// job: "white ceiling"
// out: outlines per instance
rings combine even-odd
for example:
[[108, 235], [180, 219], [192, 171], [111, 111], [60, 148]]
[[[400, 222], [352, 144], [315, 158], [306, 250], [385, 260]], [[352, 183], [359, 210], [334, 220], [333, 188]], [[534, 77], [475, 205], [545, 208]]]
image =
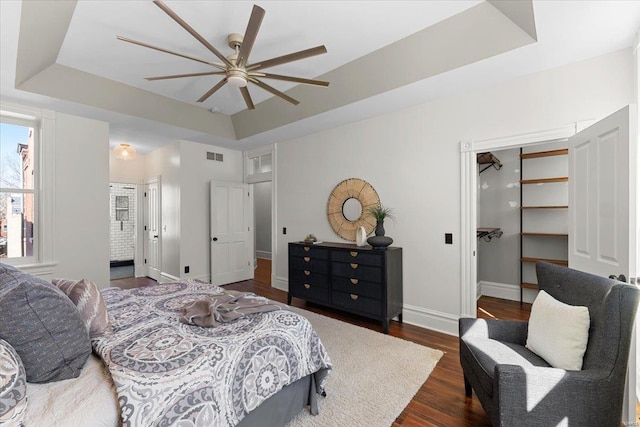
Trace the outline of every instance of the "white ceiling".
[[[537, 42], [369, 98], [284, 125], [238, 141], [184, 128], [15, 89], [15, 68], [20, 27], [20, 1], [0, 1], [0, 64], [1, 68], [0, 95], [3, 99], [29, 103], [111, 122], [111, 144], [127, 141], [143, 152], [177, 139], [188, 139], [242, 150], [287, 139], [427, 101], [585, 59], [631, 46], [635, 32], [640, 29], [640, 1], [563, 1], [548, 0], [533, 2], [537, 34]], [[203, 105], [193, 102], [216, 83], [219, 77], [198, 77], [168, 81], [147, 82], [143, 77], [205, 71], [209, 71], [205, 65], [116, 40], [116, 34], [217, 62], [215, 57], [150, 1], [112, 1], [82, 0], [77, 3], [56, 63], [207, 109], [217, 107], [225, 114], [234, 114], [246, 108], [237, 88], [225, 87], [211, 97]], [[269, 58], [323, 44], [328, 48], [327, 54], [272, 68], [272, 72], [308, 78], [314, 78], [342, 66], [480, 3], [473, 1], [260, 1], [266, 13], [249, 62]], [[226, 44], [226, 35], [231, 32], [244, 33], [253, 2], [235, 1], [186, 1], [167, 1], [168, 5], [224, 54], [231, 53]], [[272, 96], [256, 87], [250, 87], [256, 105]], [[293, 85], [269, 81], [275, 87], [284, 91]], [[402, 67], [411, 67], [410, 57]]]

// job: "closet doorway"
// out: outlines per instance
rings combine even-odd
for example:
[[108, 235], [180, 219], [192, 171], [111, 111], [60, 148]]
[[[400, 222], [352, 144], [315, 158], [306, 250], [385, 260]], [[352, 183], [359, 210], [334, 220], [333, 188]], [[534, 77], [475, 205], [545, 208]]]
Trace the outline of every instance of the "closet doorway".
[[136, 184], [112, 182], [110, 185], [110, 280], [116, 280], [135, 276], [136, 230], [137, 201], [136, 196], [137, 191]]
[[251, 193], [253, 197], [253, 214], [254, 221], [253, 225], [254, 237], [254, 280], [267, 284], [272, 286], [272, 267], [276, 262], [276, 255], [273, 251], [274, 245], [274, 236], [275, 188], [273, 183], [275, 178], [275, 146], [268, 146], [255, 150], [245, 152], [245, 181], [251, 185]]
[[253, 184], [254, 204], [255, 257], [256, 261], [256, 266], [254, 274], [254, 280], [271, 285], [272, 259], [271, 245], [272, 243], [272, 181], [266, 181]]
[[[478, 176], [477, 199], [478, 203], [477, 262], [478, 295], [493, 297], [522, 302], [533, 302], [537, 293], [537, 281], [534, 263], [541, 260], [567, 266], [568, 259], [568, 141], [563, 140], [495, 151], [478, 154]], [[488, 153], [493, 163], [486, 164], [482, 162]]]

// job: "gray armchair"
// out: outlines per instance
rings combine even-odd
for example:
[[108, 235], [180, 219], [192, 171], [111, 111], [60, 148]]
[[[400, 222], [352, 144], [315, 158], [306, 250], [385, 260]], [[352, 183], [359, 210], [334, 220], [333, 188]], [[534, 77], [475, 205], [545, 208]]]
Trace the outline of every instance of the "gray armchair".
[[464, 318], [459, 320], [460, 359], [464, 375], [465, 393], [470, 397], [473, 389], [494, 426], [555, 426], [559, 424], [574, 426], [620, 426], [630, 342], [640, 293], [635, 286], [547, 263], [537, 263], [536, 268], [539, 286], [556, 299], [570, 305], [588, 307], [590, 316], [589, 338], [581, 371], [571, 371], [553, 368], [544, 360], [525, 348], [529, 323], [523, 322]]

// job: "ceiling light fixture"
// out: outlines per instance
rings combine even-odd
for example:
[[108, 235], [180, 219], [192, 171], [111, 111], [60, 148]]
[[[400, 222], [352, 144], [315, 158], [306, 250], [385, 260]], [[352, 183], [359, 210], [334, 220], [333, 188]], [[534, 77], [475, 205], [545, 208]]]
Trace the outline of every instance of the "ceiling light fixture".
[[247, 73], [244, 69], [236, 68], [232, 68], [227, 71], [227, 80], [231, 85], [239, 88], [248, 86]]
[[126, 160], [134, 159], [137, 153], [135, 149], [128, 144], [124, 143], [119, 144], [114, 150], [115, 156], [117, 159]]

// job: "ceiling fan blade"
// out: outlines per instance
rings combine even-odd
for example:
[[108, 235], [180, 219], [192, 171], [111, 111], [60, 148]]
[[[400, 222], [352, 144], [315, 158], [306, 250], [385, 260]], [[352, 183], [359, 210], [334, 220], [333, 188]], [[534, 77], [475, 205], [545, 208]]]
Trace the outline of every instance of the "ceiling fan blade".
[[200, 98], [196, 101], [199, 102], [203, 102], [219, 89], [227, 83], [227, 78], [225, 77], [218, 83], [207, 92]]
[[159, 76], [153, 77], [145, 77], [145, 80], [152, 81], [170, 79], [190, 77], [200, 76], [213, 75], [223, 75], [227, 73], [224, 71], [218, 71], [214, 72], [210, 72], [194, 73], [174, 75]]
[[240, 90], [248, 109], [252, 110], [256, 108], [255, 107], [247, 87], [240, 87]]
[[278, 57], [252, 64], [246, 67], [247, 71], [251, 71], [271, 67], [282, 64], [295, 61], [325, 53], [327, 52], [326, 46], [322, 45], [316, 47]]
[[134, 40], [121, 36], [117, 36], [117, 39], [123, 41], [137, 45], [155, 50], [166, 53], [198, 62], [205, 64], [210, 65], [222, 70], [226, 69], [223, 65], [205, 60], [197, 58], [187, 55], [172, 51], [162, 48], [145, 43]]
[[254, 4], [252, 11], [243, 39], [238, 55], [237, 63], [239, 67], [243, 67], [246, 64], [265, 14], [265, 10]]
[[299, 101], [292, 98], [280, 91], [274, 88], [255, 78], [251, 77], [250, 76], [249, 80], [263, 89], [279, 97], [295, 105], [299, 105]]
[[231, 67], [233, 66], [229, 60], [221, 53], [180, 17], [161, 0], [154, 0], [154, 4], [155, 4], [159, 7], [175, 21], [181, 26], [208, 49], [228, 66]]
[[[274, 74], [266, 73], [254, 73], [261, 75], [255, 77], [260, 77], [277, 80], [286, 81], [311, 85], [316, 86], [321, 86], [325, 87], [329, 86], [329, 82], [317, 80], [301, 78], [290, 76]], [[251, 76], [253, 73], [248, 74]]]

